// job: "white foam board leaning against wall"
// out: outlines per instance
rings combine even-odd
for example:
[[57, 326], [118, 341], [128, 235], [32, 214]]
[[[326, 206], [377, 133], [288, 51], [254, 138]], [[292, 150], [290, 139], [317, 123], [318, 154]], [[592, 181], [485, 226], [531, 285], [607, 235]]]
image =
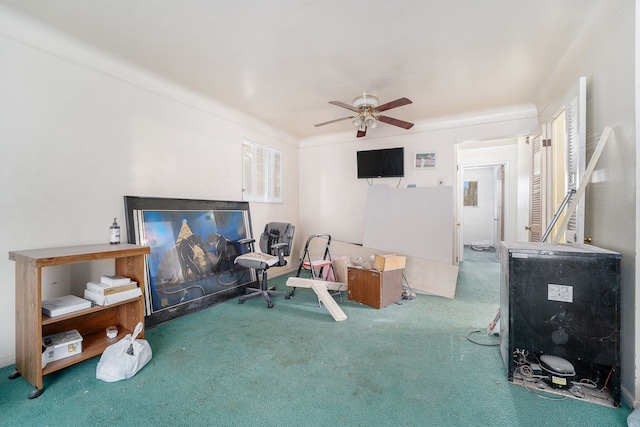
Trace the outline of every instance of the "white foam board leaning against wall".
[[385, 186], [370, 186], [367, 199], [363, 243], [365, 247], [377, 248], [392, 253], [396, 253], [451, 264], [453, 263], [453, 228], [454, 224], [453, 207], [453, 186], [390, 189]]

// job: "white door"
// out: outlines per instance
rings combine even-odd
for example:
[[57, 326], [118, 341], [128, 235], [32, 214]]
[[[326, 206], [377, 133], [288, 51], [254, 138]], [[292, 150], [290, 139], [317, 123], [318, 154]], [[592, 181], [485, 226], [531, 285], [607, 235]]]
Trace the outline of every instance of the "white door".
[[546, 226], [545, 219], [545, 211], [546, 207], [545, 196], [545, 181], [542, 177], [546, 175], [546, 158], [543, 148], [543, 133], [541, 128], [536, 134], [530, 136], [529, 143], [531, 148], [530, 175], [529, 225], [526, 227], [529, 232], [529, 242], [539, 242]]
[[505, 165], [500, 165], [495, 168], [495, 185], [494, 208], [495, 209], [494, 216], [494, 248], [498, 249], [500, 245], [500, 242], [504, 240], [504, 210], [505, 202], [504, 204], [505, 190]]
[[[567, 190], [577, 190], [584, 175], [586, 162], [586, 77], [581, 77], [566, 99], [564, 108], [566, 116], [565, 130], [566, 134], [566, 166], [564, 178], [567, 184]], [[567, 227], [564, 231], [566, 242], [584, 244], [585, 199], [582, 194], [580, 200], [571, 216]]]
[[578, 188], [585, 170], [586, 152], [586, 78], [582, 76], [549, 118], [536, 134], [530, 136], [531, 153], [530, 200], [529, 241], [539, 242], [556, 215], [558, 217], [554, 227], [546, 241], [559, 241], [573, 243], [584, 243], [584, 196], [582, 196], [565, 230], [558, 230], [564, 212], [560, 211], [561, 204], [567, 193]]
[[463, 223], [463, 168], [458, 163], [458, 150], [460, 149], [460, 145], [456, 143], [456, 148], [454, 151], [454, 155], [456, 167], [455, 186], [454, 199], [455, 197], [455, 210], [454, 233], [454, 252], [453, 257], [455, 265], [464, 261], [464, 246], [461, 227]]

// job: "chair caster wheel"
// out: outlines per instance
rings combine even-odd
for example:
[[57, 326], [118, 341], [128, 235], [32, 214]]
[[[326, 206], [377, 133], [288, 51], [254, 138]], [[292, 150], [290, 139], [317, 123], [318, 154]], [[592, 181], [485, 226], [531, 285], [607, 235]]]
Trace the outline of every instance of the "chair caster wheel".
[[245, 303], [244, 302], [244, 301], [245, 300], [239, 299], [238, 303], [241, 304]]
[[287, 295], [286, 294], [285, 299], [291, 299], [292, 296], [291, 295]]
[[274, 304], [272, 303], [268, 303], [268, 308], [270, 308], [268, 309], [273, 308]]

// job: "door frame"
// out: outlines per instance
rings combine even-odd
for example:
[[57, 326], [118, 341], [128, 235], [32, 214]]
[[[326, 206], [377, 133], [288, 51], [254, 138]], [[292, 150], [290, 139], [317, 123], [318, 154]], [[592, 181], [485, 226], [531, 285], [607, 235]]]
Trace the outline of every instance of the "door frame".
[[[463, 230], [464, 218], [463, 194], [464, 190], [464, 172], [468, 169], [479, 169], [484, 168], [491, 169], [495, 172], [498, 168], [502, 167], [504, 172], [502, 181], [495, 180], [494, 195], [498, 192], [497, 188], [500, 186], [502, 207], [498, 206], [501, 202], [494, 196], [494, 212], [500, 213], [500, 218], [494, 218], [492, 226], [495, 230], [491, 235], [495, 235], [496, 222], [500, 222], [503, 230], [508, 229], [508, 216], [504, 213], [508, 205], [509, 191], [509, 161], [498, 161], [494, 162], [490, 161], [476, 164], [462, 164], [457, 166], [456, 181], [456, 192], [458, 196], [456, 202], [456, 218], [457, 216], [456, 227], [457, 231], [456, 235], [457, 241], [455, 246], [458, 250], [457, 259], [458, 263], [464, 261], [464, 234]], [[494, 242], [496, 246], [500, 242]]]

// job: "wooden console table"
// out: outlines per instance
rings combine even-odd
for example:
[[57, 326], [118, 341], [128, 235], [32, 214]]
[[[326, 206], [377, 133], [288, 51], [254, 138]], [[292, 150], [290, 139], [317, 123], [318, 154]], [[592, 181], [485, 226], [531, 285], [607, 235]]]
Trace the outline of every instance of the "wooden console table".
[[[150, 248], [129, 244], [100, 244], [94, 245], [52, 248], [9, 252], [9, 259], [16, 262], [16, 369], [8, 378], [13, 379], [22, 376], [35, 387], [28, 398], [38, 397], [43, 392], [43, 376], [101, 354], [108, 345], [114, 343], [133, 331], [138, 322], [144, 322], [145, 255], [150, 253]], [[47, 267], [102, 260], [114, 259], [116, 275], [128, 277], [137, 282], [142, 291], [142, 296], [108, 306], [98, 306], [52, 318], [42, 313], [42, 268]], [[77, 329], [83, 338], [82, 353], [49, 363], [42, 369], [42, 336]], [[118, 325], [118, 336], [113, 339], [106, 337], [105, 328], [112, 325]], [[139, 337], [143, 337], [143, 331]]]

